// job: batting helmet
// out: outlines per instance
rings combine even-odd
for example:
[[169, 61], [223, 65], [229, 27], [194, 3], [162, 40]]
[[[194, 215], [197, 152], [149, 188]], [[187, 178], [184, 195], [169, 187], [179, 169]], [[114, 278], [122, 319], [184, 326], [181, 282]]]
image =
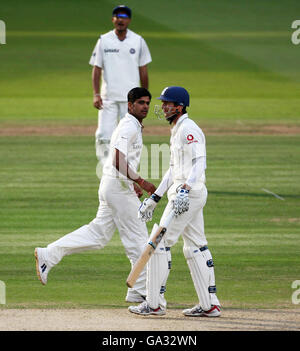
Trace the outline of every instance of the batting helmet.
[[187, 91], [187, 90], [182, 87], [176, 86], [172, 86], [170, 87], [166, 87], [162, 92], [159, 98], [158, 99], [160, 100], [173, 102], [183, 106], [189, 106], [189, 95]]

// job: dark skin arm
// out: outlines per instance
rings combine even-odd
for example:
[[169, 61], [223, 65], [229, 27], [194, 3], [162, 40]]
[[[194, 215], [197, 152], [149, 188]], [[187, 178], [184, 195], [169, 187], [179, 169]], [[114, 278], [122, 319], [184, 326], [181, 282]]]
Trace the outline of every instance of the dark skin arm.
[[124, 154], [117, 149], [115, 149], [115, 155], [113, 160], [113, 164], [118, 171], [129, 179], [135, 182], [136, 183], [144, 190], [150, 195], [154, 193], [156, 189], [156, 187], [151, 183], [142, 178], [135, 172], [130, 168], [127, 162]]
[[102, 70], [100, 67], [96, 66], [94, 66], [92, 72], [92, 80], [94, 95], [93, 102], [93, 106], [98, 109], [101, 109], [102, 107], [102, 100], [100, 94], [100, 82], [102, 71]]
[[141, 87], [148, 89], [149, 84], [149, 80], [148, 75], [147, 65], [139, 67], [139, 71]]

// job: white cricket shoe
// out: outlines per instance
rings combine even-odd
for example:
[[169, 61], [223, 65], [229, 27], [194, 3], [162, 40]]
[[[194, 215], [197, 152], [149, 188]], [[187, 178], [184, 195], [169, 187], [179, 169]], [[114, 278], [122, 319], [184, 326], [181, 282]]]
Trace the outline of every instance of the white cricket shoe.
[[186, 309], [182, 312], [185, 316], [198, 317], [219, 317], [221, 314], [220, 306], [214, 305], [212, 305], [210, 310], [206, 311], [203, 310], [200, 305], [197, 305], [190, 309]]
[[166, 311], [160, 307], [159, 307], [156, 309], [152, 309], [147, 302], [148, 301], [144, 301], [144, 302], [137, 306], [130, 306], [128, 307], [129, 311], [136, 314], [145, 316], [150, 315], [165, 315], [166, 313]]
[[142, 295], [135, 291], [128, 291], [125, 300], [126, 302], [135, 303], [141, 303], [145, 301], [146, 299], [146, 297]]
[[49, 266], [46, 261], [43, 257], [42, 252], [43, 249], [41, 248], [35, 248], [35, 253], [34, 251], [36, 263], [36, 272], [39, 279], [42, 284], [45, 285], [47, 284], [47, 276], [51, 268]]

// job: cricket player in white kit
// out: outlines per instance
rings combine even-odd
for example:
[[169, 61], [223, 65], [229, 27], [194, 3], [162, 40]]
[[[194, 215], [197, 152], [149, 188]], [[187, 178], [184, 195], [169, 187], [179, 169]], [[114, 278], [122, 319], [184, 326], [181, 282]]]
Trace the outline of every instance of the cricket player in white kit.
[[[186, 112], [186, 108], [189, 104], [189, 94], [184, 88], [173, 86], [164, 89], [159, 98], [162, 102], [162, 110], [165, 117], [172, 125], [170, 145], [171, 151], [170, 166], [154, 194], [149, 198], [145, 199], [139, 210], [139, 217], [145, 221], [151, 220], [156, 204], [168, 189], [168, 202], [161, 219], [161, 225], [173, 208], [176, 216], [168, 226], [166, 233], [147, 264], [147, 288], [146, 301], [137, 306], [130, 306], [128, 311], [142, 315], [165, 315], [166, 305], [164, 294], [165, 288], [171, 265], [171, 253], [170, 249], [178, 240], [182, 234], [184, 244], [183, 251], [188, 264], [199, 302], [195, 307], [183, 311], [184, 316], [215, 317], [220, 316], [220, 304], [216, 294], [214, 267], [211, 253], [207, 246], [207, 242], [204, 231], [203, 208], [206, 204], [207, 194], [205, 183], [206, 155], [205, 137], [202, 131], [195, 122], [191, 120]], [[155, 224], [152, 231], [156, 232], [157, 224]]]
[[[100, 36], [94, 49], [89, 62], [93, 67], [92, 77], [94, 94], [94, 107], [98, 109], [98, 127], [95, 134], [96, 140], [96, 155], [100, 163], [100, 167], [104, 165], [108, 153], [111, 136], [119, 121], [124, 116], [127, 111], [127, 94], [130, 89], [140, 86], [148, 89], [148, 75], [147, 66], [151, 61], [151, 55], [145, 40], [139, 35], [128, 29], [128, 26], [131, 20], [131, 10], [127, 6], [121, 5], [113, 9], [112, 19], [115, 29], [107, 33]], [[101, 81], [101, 92], [100, 89], [100, 79]]]
[[[143, 145], [142, 134], [142, 121], [147, 115], [151, 98], [151, 94], [146, 89], [137, 87], [128, 92], [128, 111], [113, 133], [111, 140], [109, 155], [105, 164], [99, 188], [99, 206], [96, 218], [89, 223], [55, 241], [44, 248], [36, 248], [35, 251], [37, 275], [43, 285], [47, 284], [47, 277], [50, 269], [60, 262], [64, 256], [84, 251], [103, 248], [109, 242], [117, 228], [128, 258], [132, 266], [140, 255], [148, 236], [146, 225], [137, 218], [137, 210], [141, 204], [135, 191], [133, 185], [135, 183], [150, 195], [156, 190], [155, 186], [143, 179], [136, 173], [139, 165]], [[133, 288], [128, 289], [126, 301], [131, 302], [142, 302], [146, 293], [146, 272], [144, 271], [139, 278]]]

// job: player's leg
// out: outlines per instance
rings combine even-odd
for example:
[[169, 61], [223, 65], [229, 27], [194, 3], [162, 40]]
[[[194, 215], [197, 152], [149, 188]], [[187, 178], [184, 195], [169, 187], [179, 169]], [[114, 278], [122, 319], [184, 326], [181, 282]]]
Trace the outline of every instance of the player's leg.
[[[118, 229], [120, 237], [125, 249], [126, 254], [132, 266], [133, 266], [141, 254], [148, 239], [148, 233], [146, 224], [137, 218], [137, 211], [140, 205], [140, 201], [137, 196], [133, 188], [132, 184], [126, 181], [121, 181], [117, 179], [109, 179], [105, 188], [105, 199], [114, 212], [114, 219]], [[139, 302], [145, 299], [141, 297], [146, 295], [146, 269], [144, 269], [135, 284], [133, 288], [129, 288], [126, 300], [128, 302]]]
[[125, 115], [128, 111], [128, 103], [127, 101], [125, 102], [118, 102], [119, 119], [119, 122], [123, 117], [124, 119]]
[[[165, 290], [165, 286], [169, 273], [169, 269], [168, 262], [170, 258], [167, 254], [166, 249], [162, 240], [157, 247], [147, 264], [147, 271], [146, 290], [147, 294], [146, 301], [137, 306], [129, 306], [129, 311], [136, 314], [145, 315], [164, 315], [166, 310], [166, 301], [164, 297]], [[158, 226], [159, 225], [155, 224], [151, 234], [157, 230]]]
[[[129, 309], [130, 312], [142, 315], [150, 315], [148, 314], [158, 315], [165, 314], [165, 311], [167, 303], [164, 294], [166, 290], [166, 286], [171, 267], [171, 248], [177, 241], [186, 224], [182, 219], [178, 216], [170, 223], [164, 238], [158, 246], [151, 257], [147, 265], [147, 295], [146, 302], [137, 306], [130, 306]], [[168, 215], [172, 209], [173, 196], [171, 196], [162, 216], [160, 225]], [[157, 225], [154, 225], [152, 232], [156, 231]]]
[[[205, 246], [207, 243], [204, 233], [204, 227], [202, 209], [205, 205], [207, 194], [206, 187], [201, 191], [195, 191], [190, 198], [190, 210], [173, 219], [169, 226], [165, 235], [164, 243], [166, 247], [172, 247], [177, 242], [180, 235], [187, 233], [187, 238], [184, 251], [189, 267], [191, 271], [196, 290], [203, 306], [206, 308], [205, 314], [211, 309], [211, 304], [215, 304], [218, 309], [219, 303], [215, 294], [214, 285], [214, 276], [212, 260], [209, 250], [199, 250], [199, 248]], [[142, 304], [139, 306], [131, 307], [130, 311], [141, 315], [154, 314], [153, 309], [159, 298], [159, 292], [158, 287], [162, 286], [162, 280], [161, 276], [158, 272], [158, 266], [164, 273], [166, 267], [165, 260], [161, 259], [161, 265], [159, 266], [158, 252], [152, 256], [148, 264], [147, 295], [147, 304]], [[169, 201], [161, 219], [161, 223], [172, 209], [172, 201], [176, 195], [176, 191], [171, 188], [168, 194]], [[215, 316], [219, 312], [214, 310], [210, 312], [209, 316]], [[198, 252], [205, 252], [202, 256], [195, 255]]]
[[164, 278], [162, 280], [160, 288], [159, 302], [159, 306], [164, 309], [166, 309], [167, 305], [167, 302], [165, 298], [165, 293], [167, 290], [167, 281], [171, 270], [172, 264], [171, 248], [164, 245], [166, 253], [167, 259], [167, 265], [168, 263], [167, 269], [168, 270], [164, 269], [164, 275], [163, 273]]
[[[166, 291], [166, 285], [168, 277], [170, 272], [171, 256], [170, 248], [166, 248], [162, 239], [147, 264], [147, 281], [146, 285], [147, 293], [147, 301], [149, 305], [152, 309], [156, 309], [159, 307], [166, 310], [167, 303], [164, 294]], [[157, 227], [153, 226], [153, 230], [156, 231]]]
[[[166, 234], [164, 238], [164, 242], [168, 259], [168, 273], [165, 278], [161, 285], [162, 291], [166, 289], [166, 285], [167, 281], [171, 268], [171, 249], [177, 242], [180, 236], [184, 231], [187, 225], [191, 220], [194, 216], [197, 209], [191, 208], [189, 211], [184, 213], [179, 216], [175, 217], [169, 225]], [[173, 190], [172, 187], [168, 193], [168, 197], [169, 201], [164, 211], [159, 224], [162, 224], [171, 211], [173, 207], [173, 202], [176, 195], [176, 189], [175, 186]]]
[[45, 248], [36, 248], [35, 251], [37, 275], [44, 286], [47, 282], [47, 277], [50, 269], [60, 262], [64, 256], [89, 250], [101, 249], [109, 242], [116, 228], [114, 221], [114, 217], [110, 208], [105, 201], [101, 199], [96, 217], [96, 218], [87, 225], [85, 225], [70, 233], [50, 244]]
[[184, 310], [183, 313], [188, 316], [203, 316], [216, 317], [220, 315], [220, 304], [216, 294], [216, 289], [214, 269], [214, 265], [211, 253], [207, 246], [207, 243], [204, 231], [203, 208], [205, 204], [207, 195], [206, 187], [199, 191], [195, 191], [190, 197], [190, 207], [198, 207], [198, 210], [194, 218], [189, 221], [183, 233], [184, 246], [183, 250], [191, 275], [193, 282], [200, 303], [191, 309]]
[[190, 244], [188, 246], [184, 246], [183, 252], [188, 264], [195, 289], [199, 300], [199, 304], [190, 309], [183, 310], [183, 314], [187, 316], [197, 316], [218, 317], [220, 314], [220, 304], [216, 294], [216, 289], [212, 256], [207, 246], [200, 247], [200, 248]]
[[113, 101], [103, 100], [103, 108], [98, 111], [98, 127], [96, 131], [95, 136], [96, 156], [100, 163], [101, 167], [103, 166], [108, 156], [109, 150], [109, 145], [112, 134], [117, 125], [118, 121], [118, 115], [119, 111], [117, 103]]

